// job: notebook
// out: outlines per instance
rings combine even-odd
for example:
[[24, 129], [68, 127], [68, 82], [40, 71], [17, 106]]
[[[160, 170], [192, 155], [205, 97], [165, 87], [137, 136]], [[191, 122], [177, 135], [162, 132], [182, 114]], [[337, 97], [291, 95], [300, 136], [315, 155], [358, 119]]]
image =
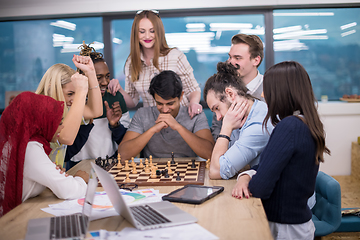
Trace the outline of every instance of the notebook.
[[120, 192], [116, 182], [111, 175], [100, 167], [93, 163], [91, 163], [102, 185], [108, 196], [116, 211], [136, 228], [140, 230], [145, 230], [164, 227], [168, 227], [197, 222], [197, 219], [189, 213], [183, 211], [173, 204], [167, 201], [164, 201], [133, 206], [127, 206], [123, 197]]
[[98, 183], [95, 172], [92, 168], [90, 171], [89, 178], [86, 195], [84, 201], [82, 212], [76, 214], [61, 216], [45, 218], [34, 219], [30, 219], [28, 223], [26, 237], [25, 235], [25, 240], [53, 239], [84, 239], [87, 231], [93, 203], [96, 190]]

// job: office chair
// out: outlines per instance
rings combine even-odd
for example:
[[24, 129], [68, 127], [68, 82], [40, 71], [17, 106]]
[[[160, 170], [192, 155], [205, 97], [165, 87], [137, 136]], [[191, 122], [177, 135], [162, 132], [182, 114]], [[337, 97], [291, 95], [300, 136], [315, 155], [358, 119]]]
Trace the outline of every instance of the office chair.
[[[335, 232], [360, 232], [360, 213], [359, 213], [355, 215], [348, 215], [342, 216], [341, 223], [339, 227]], [[353, 208], [342, 208], [342, 210], [348, 210]]]
[[335, 231], [340, 226], [341, 220], [341, 190], [340, 185], [335, 179], [328, 175], [323, 172], [319, 171], [316, 180], [315, 193], [316, 191], [316, 203], [312, 210], [313, 215], [312, 218], [316, 229], [315, 232], [315, 237], [325, 236]]

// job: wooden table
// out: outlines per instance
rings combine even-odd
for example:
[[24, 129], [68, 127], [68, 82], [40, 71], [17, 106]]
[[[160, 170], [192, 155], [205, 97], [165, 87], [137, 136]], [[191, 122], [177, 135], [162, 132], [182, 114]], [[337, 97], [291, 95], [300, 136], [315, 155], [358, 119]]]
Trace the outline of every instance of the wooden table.
[[[267, 219], [260, 199], [254, 198], [240, 200], [232, 197], [231, 192], [236, 181], [235, 179], [227, 180], [210, 180], [208, 177], [208, 169], [206, 173], [205, 185], [222, 186], [225, 188], [224, 192], [200, 205], [175, 203], [178, 207], [194, 216], [198, 219], [197, 223], [220, 238], [225, 240], [232, 239], [260, 239], [264, 240], [272, 238], [269, 228]], [[59, 203], [63, 201], [57, 198], [50, 190], [46, 189], [44, 192], [35, 198], [29, 199], [2, 217], [0, 219], [0, 239], [8, 240], [15, 239], [24, 239], [28, 220], [34, 218], [51, 217], [52, 215], [42, 211], [41, 208], [46, 208], [50, 204]], [[120, 216], [115, 216], [97, 220], [90, 222], [89, 231], [104, 229], [111, 231], [120, 231], [126, 227], [131, 227], [133, 226]], [[79, 169], [86, 171], [90, 171], [90, 160], [84, 160], [68, 171], [72, 175]], [[182, 186], [162, 186], [160, 187], [153, 187], [163, 193], [168, 193]], [[104, 191], [101, 187], [97, 191]]]

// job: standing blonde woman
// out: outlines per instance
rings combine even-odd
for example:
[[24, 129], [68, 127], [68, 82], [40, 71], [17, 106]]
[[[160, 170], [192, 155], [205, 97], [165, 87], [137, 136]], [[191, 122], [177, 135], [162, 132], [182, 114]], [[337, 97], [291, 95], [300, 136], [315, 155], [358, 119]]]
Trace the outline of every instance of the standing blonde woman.
[[89, 57], [80, 56], [74, 55], [72, 60], [77, 68], [83, 71], [85, 76], [80, 74], [65, 64], [56, 64], [49, 68], [44, 75], [35, 93], [52, 97], [53, 99], [64, 102], [65, 106], [64, 109], [62, 126], [64, 127], [60, 134], [58, 142], [54, 144], [50, 144], [53, 150], [50, 155], [51, 160], [62, 166], [64, 159], [66, 149], [66, 145], [72, 145], [77, 134], [82, 121], [87, 120], [101, 116], [102, 112], [102, 99], [93, 63]]
[[130, 54], [125, 65], [125, 73], [126, 77], [125, 84], [125, 91], [131, 96], [132, 100], [126, 102], [128, 107], [135, 107], [139, 101], [140, 97], [142, 98], [144, 107], [155, 106], [155, 101], [148, 91], [151, 79], [162, 71], [167, 70], [172, 70], [180, 76], [184, 90], [184, 96], [181, 105], [188, 106], [188, 112], [191, 118], [202, 111], [202, 106], [199, 104], [201, 95], [200, 88], [194, 76], [192, 68], [183, 53], [177, 49], [168, 47], [165, 37], [165, 33], [162, 21], [157, 11], [149, 10], [138, 11], [135, 17], [132, 27], [131, 34]]

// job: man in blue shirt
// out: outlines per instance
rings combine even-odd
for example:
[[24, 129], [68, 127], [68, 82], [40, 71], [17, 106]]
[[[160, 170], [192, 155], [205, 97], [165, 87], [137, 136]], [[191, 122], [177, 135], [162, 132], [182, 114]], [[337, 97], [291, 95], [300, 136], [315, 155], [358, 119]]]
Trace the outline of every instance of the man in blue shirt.
[[268, 124], [263, 128], [262, 124], [267, 112], [267, 105], [263, 102], [256, 99], [248, 93], [248, 89], [240, 79], [235, 67], [228, 63], [219, 62], [217, 66], [218, 72], [208, 79], [204, 88], [204, 97], [209, 107], [216, 115], [218, 121], [222, 120], [223, 122], [220, 132], [212, 153], [209, 175], [211, 179], [228, 179], [232, 177], [248, 164], [251, 166], [258, 164], [260, 155], [267, 143], [273, 128], [272, 124]]

